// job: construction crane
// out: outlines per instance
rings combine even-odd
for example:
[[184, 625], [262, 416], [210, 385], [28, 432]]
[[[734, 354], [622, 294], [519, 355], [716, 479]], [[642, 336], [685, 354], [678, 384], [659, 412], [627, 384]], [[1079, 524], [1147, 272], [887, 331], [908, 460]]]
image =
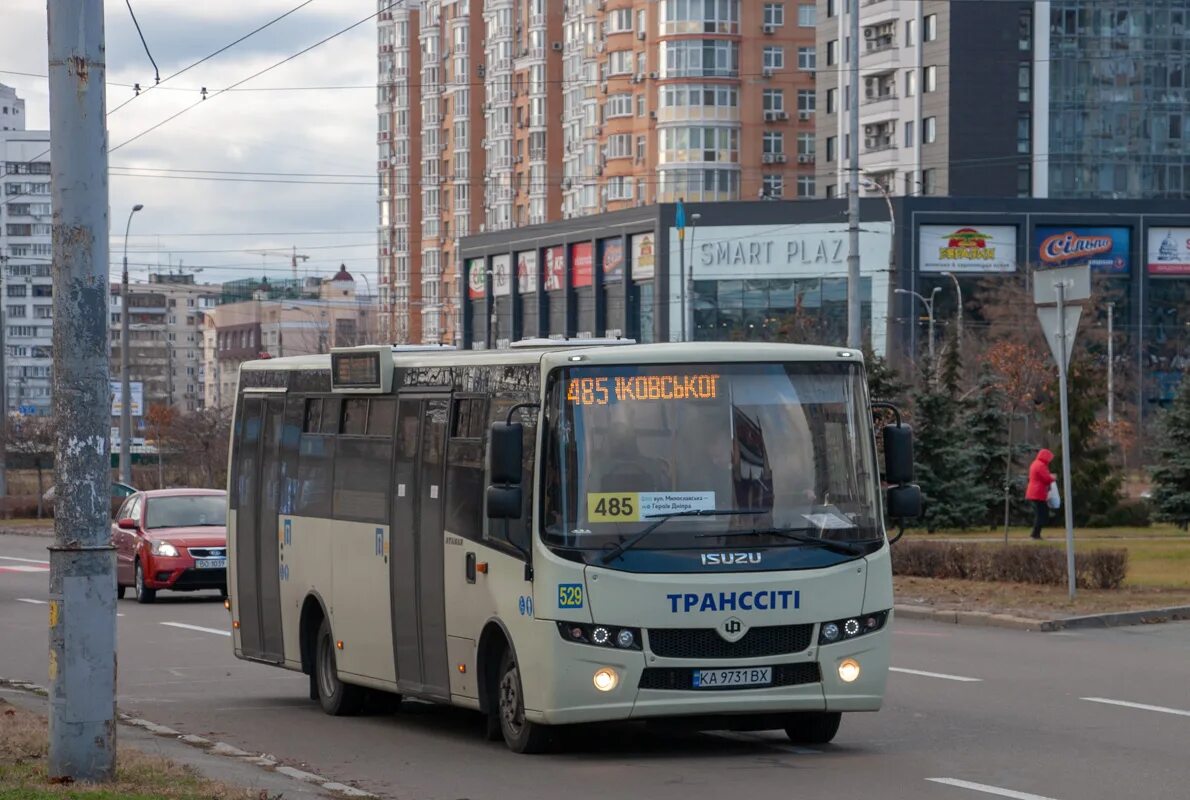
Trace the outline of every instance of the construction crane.
[[310, 255], [298, 254], [295, 245], [290, 253], [278, 248], [261, 250], [249, 250], [243, 251], [248, 253], [261, 255], [263, 260], [269, 256], [286, 258], [290, 259], [294, 279], [298, 279], [298, 261], [305, 262], [310, 259]]

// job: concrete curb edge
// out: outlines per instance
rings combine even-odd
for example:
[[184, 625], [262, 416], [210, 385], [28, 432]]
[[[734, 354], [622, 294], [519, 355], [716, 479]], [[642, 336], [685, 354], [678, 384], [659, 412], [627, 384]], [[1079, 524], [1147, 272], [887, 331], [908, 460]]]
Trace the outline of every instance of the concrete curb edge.
[[927, 606], [895, 605], [894, 610], [896, 616], [907, 619], [935, 621], [950, 624], [961, 624], [1031, 631], [1052, 632], [1067, 630], [1102, 628], [1164, 623], [1173, 621], [1190, 620], [1190, 606], [1183, 606], [1108, 613], [1044, 620], [984, 612], [935, 609]]

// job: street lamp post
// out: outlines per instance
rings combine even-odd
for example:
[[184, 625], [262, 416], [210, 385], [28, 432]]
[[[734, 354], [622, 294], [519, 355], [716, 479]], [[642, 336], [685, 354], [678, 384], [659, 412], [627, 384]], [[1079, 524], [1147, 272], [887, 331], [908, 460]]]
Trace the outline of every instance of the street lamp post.
[[133, 215], [144, 208], [143, 204], [135, 204], [129, 214], [126, 226], [121, 287], [121, 370], [120, 473], [121, 481], [127, 485], [131, 485], [131, 404], [129, 343], [130, 338], [129, 289], [129, 276], [127, 250], [130, 227]]
[[691, 218], [692, 224], [691, 228], [690, 247], [691, 255], [686, 267], [688, 275], [684, 276], [686, 308], [683, 309], [684, 321], [684, 327], [688, 334], [690, 342], [695, 339], [693, 319], [694, 296], [693, 289], [693, 272], [695, 253], [694, 242], [697, 229], [697, 224], [701, 217], [701, 213], [692, 213]]
[[899, 294], [910, 295], [918, 299], [926, 308], [928, 315], [928, 352], [931, 363], [935, 357], [935, 337], [934, 332], [935, 328], [934, 301], [937, 293], [941, 291], [940, 287], [935, 287], [932, 291], [928, 299], [922, 295], [915, 291], [903, 289], [896, 289], [894, 293]]
[[957, 299], [957, 322], [956, 341], [960, 353], [962, 349], [963, 331], [963, 322], [964, 310], [961, 287], [957, 277], [952, 271], [946, 271], [941, 274], [950, 278], [954, 283]]

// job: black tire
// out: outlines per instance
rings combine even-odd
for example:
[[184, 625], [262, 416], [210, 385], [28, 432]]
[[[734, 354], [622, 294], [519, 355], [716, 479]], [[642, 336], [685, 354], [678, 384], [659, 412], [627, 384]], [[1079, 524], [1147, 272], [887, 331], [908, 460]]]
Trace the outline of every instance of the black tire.
[[138, 559], [135, 563], [135, 598], [139, 604], [150, 604], [155, 601], [157, 592], [155, 589], [144, 588], [144, 574], [141, 564]]
[[831, 742], [838, 732], [841, 721], [841, 712], [810, 712], [793, 715], [789, 718], [785, 731], [792, 743], [799, 744], [825, 744]]
[[338, 677], [334, 642], [329, 621], [324, 619], [320, 626], [315, 645], [314, 680], [319, 702], [325, 713], [334, 716], [353, 716], [359, 714], [363, 707], [367, 691], [361, 687], [342, 682]]
[[125, 597], [127, 587], [123, 585], [117, 584], [116, 591], [116, 595], [118, 600], [123, 600]]
[[518, 666], [510, 649], [506, 649], [502, 658], [493, 711], [498, 715], [499, 726], [505, 742], [509, 749], [519, 754], [538, 754], [546, 751], [550, 743], [550, 730], [545, 726], [526, 720], [524, 716], [523, 690]]

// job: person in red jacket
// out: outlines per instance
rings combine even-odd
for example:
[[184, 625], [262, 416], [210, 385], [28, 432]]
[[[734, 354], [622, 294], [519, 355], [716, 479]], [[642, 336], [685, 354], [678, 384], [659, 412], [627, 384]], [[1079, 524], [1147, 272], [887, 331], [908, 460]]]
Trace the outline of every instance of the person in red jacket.
[[1025, 498], [1033, 504], [1035, 512], [1035, 520], [1031, 538], [1036, 539], [1041, 539], [1041, 530], [1047, 524], [1049, 515], [1047, 501], [1050, 486], [1057, 480], [1048, 469], [1055, 455], [1049, 449], [1041, 449], [1032, 463], [1029, 470], [1029, 480]]

